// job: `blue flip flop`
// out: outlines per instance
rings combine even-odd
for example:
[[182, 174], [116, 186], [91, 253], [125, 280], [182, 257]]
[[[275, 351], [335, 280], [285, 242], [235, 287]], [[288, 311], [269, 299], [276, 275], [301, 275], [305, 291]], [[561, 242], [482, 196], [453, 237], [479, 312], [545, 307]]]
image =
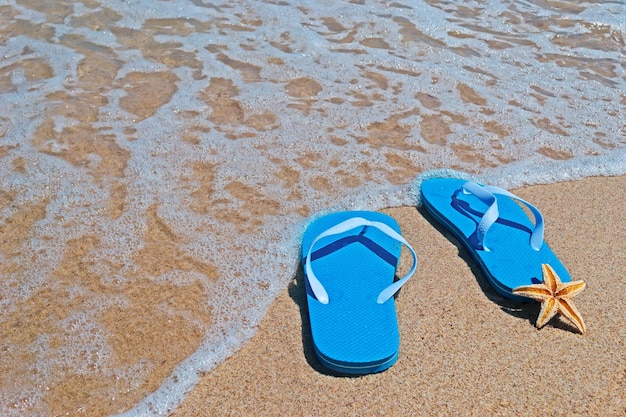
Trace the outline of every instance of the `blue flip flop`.
[[[476, 261], [490, 283], [498, 293], [508, 298], [521, 301], [530, 301], [513, 293], [514, 288], [542, 283], [542, 265], [550, 265], [563, 283], [571, 281], [569, 273], [544, 240], [544, 228], [543, 217], [536, 207], [507, 191], [498, 187], [480, 185], [474, 182], [451, 178], [432, 178], [424, 181], [421, 185], [422, 202], [426, 210], [464, 245]], [[522, 202], [532, 213], [535, 221], [534, 225], [523, 209], [515, 200]]]
[[[394, 296], [416, 270], [417, 256], [406, 240], [401, 236], [399, 227], [395, 220], [383, 213], [358, 211], [331, 213], [316, 220], [308, 226], [303, 236], [302, 249], [311, 330], [316, 356], [322, 365], [334, 371], [345, 374], [364, 374], [384, 371], [397, 360], [400, 342]], [[406, 276], [393, 282], [403, 244], [409, 249], [413, 257], [413, 266]]]

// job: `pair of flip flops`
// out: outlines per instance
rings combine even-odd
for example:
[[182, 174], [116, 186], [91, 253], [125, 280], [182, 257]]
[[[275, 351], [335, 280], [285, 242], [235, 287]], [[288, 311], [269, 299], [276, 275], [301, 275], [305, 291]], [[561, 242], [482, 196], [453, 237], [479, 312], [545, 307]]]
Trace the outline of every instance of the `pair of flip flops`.
[[[394, 296], [413, 274], [417, 266], [417, 257], [412, 247], [401, 235], [400, 228], [394, 219], [382, 213], [361, 211], [349, 211], [325, 215], [309, 225], [303, 236], [302, 252], [311, 330], [316, 357], [324, 367], [343, 374], [364, 374], [384, 371], [397, 360], [400, 341]], [[452, 178], [434, 178], [422, 182], [421, 193], [424, 207], [434, 218], [459, 239], [472, 255], [495, 290], [507, 298], [527, 301], [531, 298], [542, 302], [537, 327], [541, 327], [558, 312], [571, 320], [581, 333], [585, 330], [583, 321], [570, 299], [586, 286], [582, 281], [572, 282], [567, 270], [543, 240], [543, 217], [534, 206], [503, 189]], [[394, 280], [403, 244], [413, 257], [412, 267], [404, 277]], [[515, 200], [523, 204], [533, 213], [534, 224]]]

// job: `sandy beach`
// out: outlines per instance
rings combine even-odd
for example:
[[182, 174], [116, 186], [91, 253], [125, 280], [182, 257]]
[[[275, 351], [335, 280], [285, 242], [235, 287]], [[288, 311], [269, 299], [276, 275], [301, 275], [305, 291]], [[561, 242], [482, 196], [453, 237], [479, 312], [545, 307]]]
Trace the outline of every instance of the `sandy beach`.
[[[359, 377], [337, 377], [320, 368], [312, 350], [302, 275], [297, 275], [273, 304], [255, 336], [239, 351], [205, 376], [173, 415], [182, 416], [447, 416], [622, 416], [626, 414], [626, 321], [626, 288], [623, 283], [626, 275], [626, 177], [602, 177], [519, 189], [513, 191], [539, 207], [546, 219], [546, 240], [568, 268], [574, 279], [585, 279], [588, 288], [574, 300], [587, 323], [587, 331], [583, 336], [562, 318], [555, 318], [539, 331], [534, 326], [539, 304], [524, 304], [508, 301], [496, 294], [459, 243], [439, 227], [420, 209], [411, 206], [383, 210], [398, 220], [404, 235], [417, 251], [420, 262], [416, 276], [402, 290], [396, 301], [401, 335], [400, 357], [396, 364], [383, 373]], [[404, 255], [399, 269], [406, 268], [407, 259]]]
[[[489, 5], [447, 2], [288, 2], [258, 1], [124, 2], [92, 0], [77, 2], [14, 0], [0, 6], [0, 108], [0, 372], [0, 416], [108, 416], [129, 411], [129, 415], [221, 416], [626, 416], [626, 187], [623, 4], [600, 2], [493, 2]], [[396, 219], [420, 259], [417, 272], [396, 298], [401, 340], [399, 360], [384, 373], [357, 377], [338, 376], [323, 369], [314, 356], [301, 266], [294, 277], [301, 224], [331, 207], [370, 209], [400, 205], [382, 210]], [[587, 288], [574, 300], [587, 325], [584, 336], [563, 318], [555, 318], [539, 331], [534, 325], [540, 305], [507, 301], [492, 289], [466, 250], [418, 206], [409, 185], [422, 172], [448, 169], [467, 173], [502, 186], [550, 183], [511, 190], [544, 212], [547, 242], [576, 280], [586, 280]], [[400, 259], [399, 276], [410, 267], [408, 250]]]

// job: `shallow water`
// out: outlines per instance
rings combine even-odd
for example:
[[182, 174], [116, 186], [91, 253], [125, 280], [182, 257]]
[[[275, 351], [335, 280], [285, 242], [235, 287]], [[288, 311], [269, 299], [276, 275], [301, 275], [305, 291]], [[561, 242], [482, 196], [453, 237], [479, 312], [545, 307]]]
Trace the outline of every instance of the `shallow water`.
[[294, 275], [298, 264], [300, 235], [308, 219], [328, 210], [376, 208], [417, 204], [416, 176], [434, 169], [455, 169], [504, 187], [626, 173], [626, 5], [623, 1], [597, 2], [522, 1], [518, 2], [228, 1], [81, 1], [4, 0], [0, 4], [0, 239], [0, 413], [4, 415], [100, 414], [163, 415], [174, 408], [203, 372], [209, 371], [249, 338], [273, 299]]

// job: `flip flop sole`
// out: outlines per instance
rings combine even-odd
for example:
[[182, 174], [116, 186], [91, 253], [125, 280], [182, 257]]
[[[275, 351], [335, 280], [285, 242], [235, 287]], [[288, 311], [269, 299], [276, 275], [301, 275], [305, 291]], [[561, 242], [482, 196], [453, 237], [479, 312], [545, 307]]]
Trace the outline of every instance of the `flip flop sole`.
[[477, 236], [477, 225], [488, 206], [471, 194], [462, 193], [463, 180], [447, 178], [434, 178], [423, 182], [421, 188], [422, 201], [425, 209], [460, 241], [473, 257], [490, 283], [498, 293], [508, 298], [521, 301], [529, 300], [512, 294], [512, 290], [519, 286], [540, 283], [542, 279], [541, 264], [550, 264], [564, 282], [571, 281], [570, 275], [545, 241], [538, 251], [531, 248], [529, 241], [533, 223], [522, 208], [513, 200], [503, 195], [496, 195], [500, 216], [490, 229], [487, 235], [485, 245], [489, 250], [480, 249]]
[[[364, 374], [382, 371], [390, 367], [398, 357], [399, 335], [394, 298], [382, 304], [377, 303], [378, 294], [393, 282], [401, 248], [401, 244], [375, 228], [365, 226], [361, 230], [357, 229], [324, 238], [317, 242], [312, 252], [311, 261], [316, 275], [330, 295], [328, 304], [319, 303], [307, 285], [307, 300], [313, 341], [317, 358], [325, 367], [341, 373], [352, 374]], [[352, 217], [359, 217], [369, 220], [383, 223], [400, 233], [399, 225], [389, 216], [375, 212], [354, 211], [329, 214], [316, 220], [308, 227], [303, 236], [303, 254], [307, 253], [312, 242], [324, 231]]]

